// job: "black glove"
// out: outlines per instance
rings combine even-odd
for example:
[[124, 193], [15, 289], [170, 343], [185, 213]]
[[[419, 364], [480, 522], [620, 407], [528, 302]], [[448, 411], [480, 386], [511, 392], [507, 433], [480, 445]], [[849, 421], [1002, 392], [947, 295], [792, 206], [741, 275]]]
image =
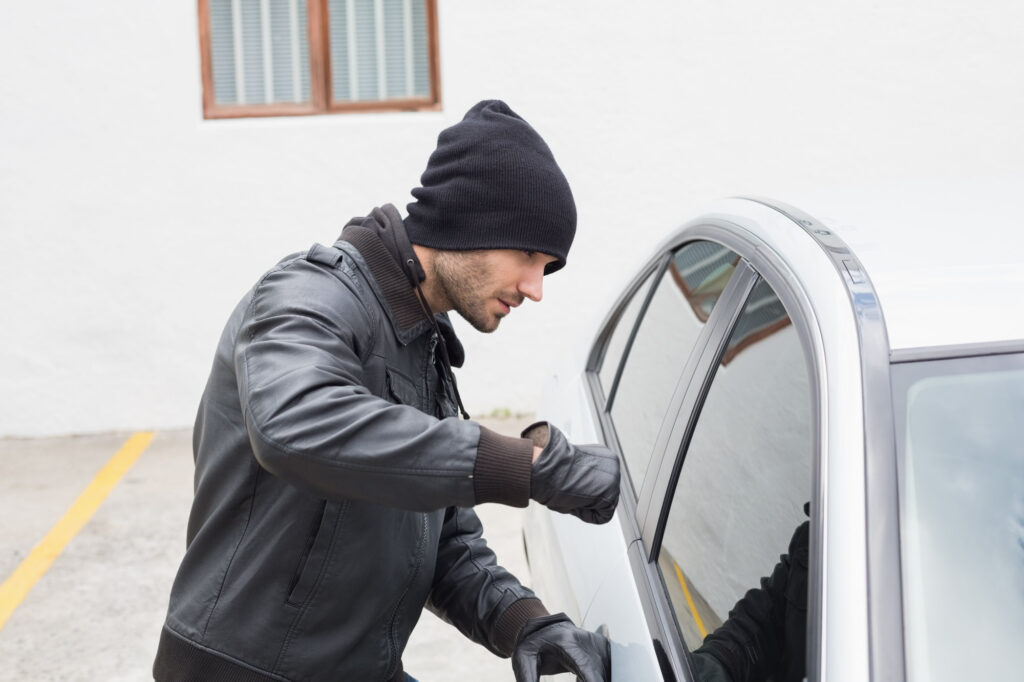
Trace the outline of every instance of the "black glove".
[[530, 439], [543, 450], [533, 465], [531, 479], [531, 498], [557, 512], [570, 513], [589, 523], [602, 524], [610, 520], [618, 502], [620, 475], [618, 458], [606, 447], [600, 444], [580, 446], [572, 445], [558, 429], [544, 422], [537, 422], [523, 431], [522, 436]]
[[565, 672], [575, 673], [581, 682], [607, 682], [611, 681], [610, 648], [608, 640], [602, 635], [577, 628], [564, 613], [530, 619], [520, 633], [512, 658], [514, 675], [517, 682], [537, 682], [539, 675], [550, 675]]

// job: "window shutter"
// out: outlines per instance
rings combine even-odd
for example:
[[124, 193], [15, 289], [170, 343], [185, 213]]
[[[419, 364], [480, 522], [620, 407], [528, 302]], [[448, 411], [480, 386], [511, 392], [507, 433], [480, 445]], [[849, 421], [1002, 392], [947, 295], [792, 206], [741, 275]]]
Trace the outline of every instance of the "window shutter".
[[328, 6], [333, 100], [354, 102], [426, 98], [430, 96], [430, 77], [425, 0], [329, 0]]
[[211, 55], [215, 98], [218, 105], [253, 105], [283, 103], [301, 103], [310, 101], [310, 76], [307, 9], [306, 0], [209, 0]]

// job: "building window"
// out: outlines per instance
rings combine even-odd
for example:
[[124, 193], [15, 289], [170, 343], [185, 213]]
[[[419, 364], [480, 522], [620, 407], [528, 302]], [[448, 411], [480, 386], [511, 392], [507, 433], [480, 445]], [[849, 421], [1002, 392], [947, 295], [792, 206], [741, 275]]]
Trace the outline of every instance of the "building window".
[[204, 118], [293, 115], [366, 111], [438, 109], [440, 100], [436, 8], [436, 0], [198, 0]]

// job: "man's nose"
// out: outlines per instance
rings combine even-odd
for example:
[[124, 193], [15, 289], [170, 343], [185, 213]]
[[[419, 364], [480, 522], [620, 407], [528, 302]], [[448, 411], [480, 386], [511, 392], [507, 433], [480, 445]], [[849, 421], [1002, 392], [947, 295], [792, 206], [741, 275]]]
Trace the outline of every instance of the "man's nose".
[[544, 267], [542, 263], [539, 267], [530, 267], [519, 282], [519, 292], [525, 297], [535, 302], [541, 301], [543, 293], [543, 285]]

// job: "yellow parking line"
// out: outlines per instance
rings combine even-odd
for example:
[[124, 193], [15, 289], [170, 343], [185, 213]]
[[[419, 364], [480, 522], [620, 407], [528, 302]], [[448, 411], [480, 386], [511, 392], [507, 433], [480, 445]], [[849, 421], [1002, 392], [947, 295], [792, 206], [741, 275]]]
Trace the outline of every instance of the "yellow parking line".
[[706, 637], [707, 633], [706, 629], [698, 613], [693, 600], [689, 591], [684, 577], [678, 564], [673, 561], [674, 566], [677, 578], [682, 588], [685, 599], [702, 638]]
[[24, 599], [35, 584], [45, 573], [71, 540], [89, 520], [102, 502], [148, 446], [154, 436], [154, 432], [140, 432], [132, 435], [96, 476], [65, 514], [0, 587], [0, 630], [4, 626], [12, 613]]

